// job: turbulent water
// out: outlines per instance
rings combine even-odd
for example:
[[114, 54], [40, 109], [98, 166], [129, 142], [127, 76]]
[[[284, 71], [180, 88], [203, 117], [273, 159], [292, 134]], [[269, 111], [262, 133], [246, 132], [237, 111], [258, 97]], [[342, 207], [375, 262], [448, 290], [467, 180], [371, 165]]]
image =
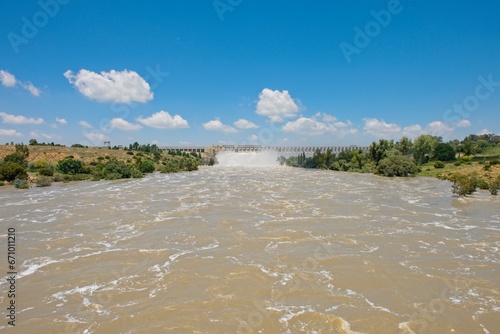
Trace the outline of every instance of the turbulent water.
[[369, 175], [275, 167], [226, 167], [216, 166], [189, 173], [164, 175], [155, 174], [142, 179], [61, 184], [23, 191], [5, 187], [0, 188], [0, 239], [4, 255], [0, 268], [6, 268], [7, 228], [15, 226], [17, 237], [16, 328], [8, 328], [6, 313], [8, 284], [4, 278], [0, 283], [2, 315], [0, 331], [28, 333], [500, 333], [500, 200], [482, 191], [467, 199], [452, 197], [449, 183], [429, 178], [390, 179]]

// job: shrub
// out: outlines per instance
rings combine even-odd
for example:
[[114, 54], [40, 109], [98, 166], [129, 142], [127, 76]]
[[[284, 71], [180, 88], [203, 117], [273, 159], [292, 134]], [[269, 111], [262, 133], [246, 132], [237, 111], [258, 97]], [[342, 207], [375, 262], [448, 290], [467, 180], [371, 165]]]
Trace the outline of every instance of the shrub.
[[110, 160], [111, 159], [109, 155], [107, 155], [106, 154], [105, 159]]
[[52, 182], [51, 178], [44, 176], [43, 176], [39, 178], [38, 179], [36, 183], [36, 187], [45, 187], [50, 186]]
[[133, 177], [131, 178], [142, 178], [143, 176], [143, 175], [139, 170], [135, 169], [133, 169], [132, 172], [131, 176]]
[[51, 166], [48, 161], [47, 161], [44, 159], [39, 159], [34, 162], [34, 167], [36, 170], [48, 168], [51, 168]]
[[134, 169], [134, 168], [129, 165], [128, 165], [123, 162], [115, 160], [112, 160], [105, 165], [102, 171], [102, 177], [106, 179], [130, 178]]
[[24, 165], [25, 163], [25, 158], [19, 152], [15, 152], [6, 156], [5, 155], [4, 161], [5, 163], [9, 162], [16, 163], [20, 165]]
[[490, 171], [491, 169], [491, 165], [487, 164], [483, 166], [483, 170], [486, 171]]
[[98, 159], [97, 160], [100, 162], [105, 159], [103, 158], [105, 157], [100, 156], [96, 158]]
[[456, 159], [455, 156], [455, 152], [454, 147], [447, 143], [439, 143], [435, 149], [434, 154], [434, 158], [441, 161], [452, 161]]
[[500, 160], [496, 159], [491, 161], [490, 160], [490, 165], [496, 165], [500, 164]]
[[127, 153], [125, 154], [129, 155], [133, 155], [135, 154], [131, 151], [127, 151]]
[[472, 158], [470, 157], [472, 156], [468, 156], [466, 155], [462, 157], [462, 161], [466, 163], [470, 162]]
[[85, 147], [81, 144], [74, 144], [72, 145], [71, 146], [71, 147], [82, 148], [83, 148]]
[[150, 173], [154, 172], [155, 168], [155, 165], [153, 161], [148, 159], [145, 160], [140, 163], [140, 165], [139, 170], [143, 173]]
[[434, 168], [440, 169], [445, 167], [445, 164], [444, 163], [440, 161], [436, 161], [434, 164]]
[[488, 190], [489, 188], [489, 184], [484, 180], [479, 178], [477, 179], [476, 180], [476, 187], [479, 187], [477, 188], [484, 190]]
[[10, 181], [8, 182], [15, 180], [15, 178], [19, 175], [23, 176], [21, 177], [25, 179], [27, 178], [27, 176], [26, 171], [24, 167], [17, 163], [11, 162], [6, 162], [8, 163], [4, 163], [0, 164], [0, 175], [2, 175], [2, 179], [0, 179], [1, 180]]
[[52, 169], [47, 168], [43, 168], [38, 170], [39, 175], [44, 176], [53, 176], [54, 173]]
[[29, 187], [27, 180], [22, 178], [16, 178], [13, 183], [15, 188], [20, 189], [28, 189]]
[[476, 191], [476, 179], [474, 175], [468, 175], [459, 173], [455, 173], [449, 178], [453, 183], [452, 188], [452, 192], [458, 196], [463, 197], [471, 194]]
[[490, 180], [489, 187], [488, 187], [491, 194], [492, 195], [497, 195], [500, 188], [500, 176], [497, 177], [497, 178], [491, 181]]
[[64, 174], [69, 174], [73, 175], [75, 174], [82, 173], [83, 171], [83, 162], [79, 160], [76, 160], [72, 158], [66, 158], [64, 159], [59, 161], [57, 166], [57, 170]]
[[417, 167], [413, 160], [405, 156], [396, 155], [385, 159], [381, 160], [377, 168], [377, 173], [386, 176], [391, 177], [395, 176], [400, 177], [404, 177], [408, 176], [413, 175], [417, 172]]
[[461, 161], [459, 160], [455, 162], [454, 165], [455, 166], [460, 166], [461, 165]]

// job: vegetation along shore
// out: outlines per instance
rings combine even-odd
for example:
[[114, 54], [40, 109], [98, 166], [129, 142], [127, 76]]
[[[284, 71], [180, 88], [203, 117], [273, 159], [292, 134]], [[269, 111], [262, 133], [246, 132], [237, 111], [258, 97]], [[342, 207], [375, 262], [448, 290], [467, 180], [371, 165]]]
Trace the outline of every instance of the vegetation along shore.
[[422, 135], [414, 140], [404, 137], [397, 141], [381, 139], [371, 144], [367, 152], [357, 151], [347, 151], [336, 154], [329, 151], [323, 153], [318, 151], [311, 157], [307, 157], [304, 153], [289, 158], [282, 156], [278, 158], [279, 164], [295, 167], [325, 169], [348, 172], [373, 173], [389, 177], [429, 176], [452, 181], [452, 192], [460, 196], [466, 196], [475, 192], [477, 188], [489, 190], [492, 195], [496, 195], [500, 186], [500, 136], [491, 134], [483, 135], [469, 135], [461, 141], [455, 140], [445, 143], [442, 138], [430, 135]]
[[141, 145], [137, 142], [124, 148], [92, 147], [87, 147], [77, 144], [67, 147], [53, 143], [49, 144], [38, 144], [35, 140], [31, 140], [29, 145], [11, 143], [7, 145], [0, 146], [0, 186], [11, 184], [17, 188], [26, 189], [33, 185], [39, 187], [50, 186], [52, 182], [64, 182], [86, 180], [99, 180], [103, 179], [110, 180], [126, 178], [142, 178], [144, 174], [156, 171], [163, 173], [172, 173], [197, 170], [200, 164], [214, 163], [202, 158], [200, 154], [193, 153], [189, 154], [178, 151], [162, 151], [155, 145]]
[[[381, 139], [371, 144], [367, 152], [355, 150], [338, 153], [316, 151], [311, 158], [302, 153], [295, 156], [278, 158], [279, 164], [301, 168], [311, 168], [350, 172], [371, 173], [389, 177], [428, 176], [452, 181], [452, 191], [459, 196], [467, 196], [479, 189], [489, 190], [492, 195], [496, 195], [500, 186], [500, 136], [487, 134], [485, 135], [469, 135], [461, 141], [455, 140], [445, 143], [440, 136], [422, 135], [414, 140], [404, 137], [397, 141]], [[208, 159], [199, 153], [188, 153], [177, 151], [165, 151], [153, 144], [142, 145], [136, 142], [126, 147], [85, 147], [79, 144], [68, 147], [57, 144], [38, 143], [31, 139], [29, 145], [11, 143], [0, 146], [0, 186], [12, 184], [15, 188], [26, 189], [33, 185], [39, 187], [48, 186], [55, 182], [67, 182], [71, 181], [131, 178], [141, 178], [145, 174], [157, 171], [164, 173], [173, 173], [197, 170], [199, 165], [205, 164], [210, 165], [214, 163], [213, 159]]]

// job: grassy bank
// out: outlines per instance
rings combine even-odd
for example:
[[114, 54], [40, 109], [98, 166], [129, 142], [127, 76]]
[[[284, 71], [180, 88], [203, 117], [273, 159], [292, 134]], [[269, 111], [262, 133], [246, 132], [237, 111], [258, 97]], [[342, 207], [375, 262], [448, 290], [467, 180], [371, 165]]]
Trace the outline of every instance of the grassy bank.
[[202, 161], [199, 157], [185, 153], [177, 152], [169, 152], [158, 150], [147, 152], [139, 150], [123, 150], [94, 147], [71, 147], [44, 145], [33, 145], [18, 147], [11, 145], [0, 145], [0, 185], [11, 184], [18, 188], [28, 188], [32, 186], [48, 186], [53, 182], [67, 182], [71, 181], [130, 178], [141, 178], [144, 174], [158, 171], [165, 173], [171, 173], [196, 170]]

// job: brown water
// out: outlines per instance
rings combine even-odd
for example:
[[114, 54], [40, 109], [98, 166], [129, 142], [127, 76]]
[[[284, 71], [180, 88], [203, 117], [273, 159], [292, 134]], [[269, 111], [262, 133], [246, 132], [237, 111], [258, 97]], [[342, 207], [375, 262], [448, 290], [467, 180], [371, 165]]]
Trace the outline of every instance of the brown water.
[[[13, 226], [17, 232], [17, 316], [15, 328], [6, 328], [7, 281], [0, 282], [2, 313], [1, 332], [24, 333], [500, 333], [500, 199], [481, 191], [466, 200], [452, 197], [449, 183], [429, 178], [391, 179], [368, 175], [274, 167], [267, 168], [213, 167], [191, 173], [166, 175], [157, 174], [138, 180], [60, 184], [26, 191], [0, 187], [0, 236], [2, 252], [7, 253], [7, 228]], [[0, 266], [5, 276], [6, 260], [4, 255]]]

